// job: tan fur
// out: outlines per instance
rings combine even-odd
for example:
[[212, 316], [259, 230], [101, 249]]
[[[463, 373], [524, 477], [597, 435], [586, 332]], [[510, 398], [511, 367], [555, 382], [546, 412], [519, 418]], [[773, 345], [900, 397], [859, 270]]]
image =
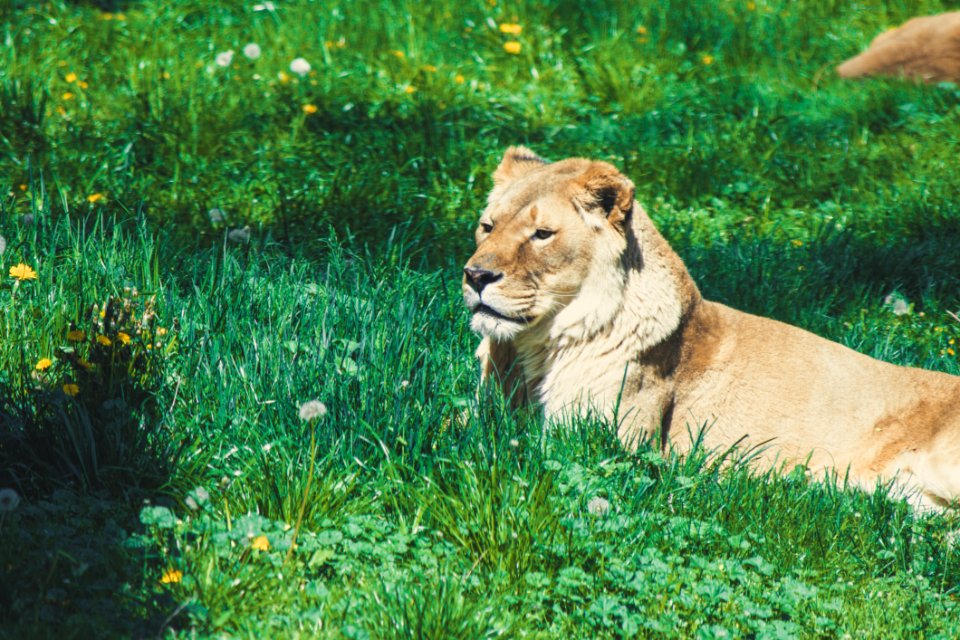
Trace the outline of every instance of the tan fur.
[[858, 78], [868, 76], [899, 76], [915, 78], [928, 82], [952, 81], [960, 83], [960, 12], [951, 12], [937, 15], [920, 17], [909, 20], [901, 26], [883, 33], [876, 37], [866, 51], [846, 61], [837, 68], [838, 75], [845, 78]]
[[581, 159], [547, 163], [525, 148], [510, 148], [494, 176], [496, 181], [477, 232], [477, 250], [466, 264], [463, 288], [466, 305], [473, 311], [472, 328], [484, 336], [478, 350], [482, 379], [499, 381], [516, 405], [531, 402], [542, 406], [548, 418], [594, 409], [617, 421], [619, 438], [630, 448], [644, 438], [663, 437], [662, 444], [688, 451], [692, 433], [702, 429], [707, 448], [724, 450], [738, 443], [762, 447], [757, 460], [768, 466], [805, 464], [816, 473], [835, 471], [867, 489], [892, 478], [916, 495], [922, 504], [949, 503], [960, 498], [960, 377], [881, 362], [801, 329], [702, 299], [686, 268], [633, 197], [633, 184], [609, 164]]

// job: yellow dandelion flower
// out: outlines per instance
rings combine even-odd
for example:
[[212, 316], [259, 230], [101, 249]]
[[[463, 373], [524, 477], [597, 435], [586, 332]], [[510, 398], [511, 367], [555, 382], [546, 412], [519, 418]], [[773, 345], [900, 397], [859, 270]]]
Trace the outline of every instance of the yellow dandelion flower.
[[26, 191], [28, 187], [27, 184], [22, 183], [17, 187], [22, 191]]
[[67, 83], [73, 83], [77, 81], [78, 77], [76, 73], [72, 72], [71, 72], [67, 74], [66, 73], [65, 80]]
[[156, 331], [156, 335], [161, 337], [167, 334], [167, 329], [163, 327], [159, 327]]
[[96, 341], [100, 344], [104, 346], [109, 346], [113, 343], [112, 342], [109, 338], [103, 335], [99, 335], [96, 337]]
[[251, 547], [256, 550], [265, 552], [270, 549], [270, 544], [268, 539], [265, 535], [261, 535], [252, 539], [251, 543]]
[[798, 248], [803, 246], [804, 242], [800, 239], [794, 239], [790, 241], [793, 246]]
[[402, 60], [406, 58], [406, 54], [403, 51], [399, 50], [392, 50], [391, 52], [390, 50], [390, 55]]
[[416, 87], [409, 85], [404, 88], [404, 92], [408, 94], [412, 94], [416, 92]]
[[641, 36], [644, 36], [648, 34], [648, 30], [645, 26], [641, 25], [639, 25], [636, 29], [636, 33]]
[[39, 371], [43, 371], [49, 368], [53, 365], [53, 361], [48, 358], [40, 358], [35, 365], [35, 369]]
[[706, 66], [712, 65], [714, 61], [715, 60], [713, 56], [709, 54], [704, 54], [701, 58], [701, 62]]
[[131, 337], [127, 333], [123, 332], [117, 332], [117, 339], [124, 345], [128, 345], [131, 341]]
[[82, 330], [78, 330], [74, 329], [67, 332], [67, 340], [72, 342], [76, 342], [84, 340], [85, 334]]
[[115, 14], [114, 19], [117, 21], [126, 21], [127, 18], [126, 18], [125, 14], [121, 13], [117, 13], [119, 14]]
[[457, 84], [463, 84], [465, 81], [465, 77], [461, 74], [459, 73], [455, 75], [454, 80]]
[[748, 11], [755, 11], [757, 7], [756, 3], [752, 1], [750, 1], [746, 3], [746, 7]]
[[75, 96], [75, 94], [71, 92], [64, 92], [60, 98], [64, 101], [68, 101], [72, 100]]
[[78, 385], [71, 383], [67, 383], [62, 386], [62, 389], [65, 394], [75, 398], [78, 395], [80, 390]]
[[78, 364], [85, 370], [90, 371], [94, 369], [94, 365], [86, 360], [82, 358], [78, 360]]
[[172, 568], [168, 568], [162, 575], [160, 582], [163, 584], [178, 583], [182, 582], [183, 572]]
[[114, 16], [112, 13], [106, 12], [101, 14], [100, 18], [105, 21], [109, 21], [113, 20]]
[[86, 81], [80, 81], [78, 84], [78, 86], [82, 89], [87, 89], [89, 85], [88, 84]]
[[20, 281], [37, 279], [37, 273], [29, 266], [23, 263], [20, 263], [9, 268], [9, 276]]
[[503, 44], [503, 48], [507, 53], [517, 55], [515, 54], [519, 54], [522, 48], [521, 43], [516, 41], [509, 41]]
[[522, 31], [522, 25], [515, 23], [504, 23], [499, 25], [499, 29], [502, 33], [512, 35], [519, 35]]
[[102, 193], [94, 193], [87, 196], [87, 201], [92, 204], [96, 203], [101, 200], [105, 197]]
[[311, 115], [317, 113], [318, 109], [315, 105], [311, 104], [303, 104], [302, 107], [302, 111], [307, 115]]
[[284, 84], [288, 83], [290, 81], [290, 77], [286, 72], [282, 71], [281, 70], [278, 74], [278, 78], [281, 83]]
[[951, 345], [955, 345], [956, 341], [954, 338], [952, 338], [948, 340], [948, 344]]
[[438, 71], [438, 67], [434, 66], [436, 65], [427, 64], [422, 66], [422, 70], [428, 73], [434, 73]]
[[65, 109], [62, 105], [58, 105], [56, 108], [56, 112], [61, 116], [66, 116], [67, 113]]
[[952, 348], [947, 348], [946, 353], [951, 356], [957, 355], [954, 349]]

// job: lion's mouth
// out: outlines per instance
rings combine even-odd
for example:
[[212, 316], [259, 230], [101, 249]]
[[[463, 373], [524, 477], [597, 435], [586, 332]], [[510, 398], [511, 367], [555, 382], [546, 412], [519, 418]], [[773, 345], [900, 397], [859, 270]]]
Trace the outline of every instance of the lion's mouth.
[[483, 314], [501, 320], [523, 324], [529, 323], [529, 319], [524, 317], [513, 317], [507, 316], [487, 305], [483, 303], [480, 303], [473, 308], [472, 312], [474, 315], [479, 314]]

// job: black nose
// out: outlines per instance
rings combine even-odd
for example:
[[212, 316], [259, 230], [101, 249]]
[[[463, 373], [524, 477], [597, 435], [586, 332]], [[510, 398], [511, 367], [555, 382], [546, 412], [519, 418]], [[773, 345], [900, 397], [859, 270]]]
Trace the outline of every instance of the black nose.
[[497, 281], [503, 277], [503, 272], [495, 272], [481, 268], [465, 267], [464, 272], [467, 283], [479, 293], [489, 284]]

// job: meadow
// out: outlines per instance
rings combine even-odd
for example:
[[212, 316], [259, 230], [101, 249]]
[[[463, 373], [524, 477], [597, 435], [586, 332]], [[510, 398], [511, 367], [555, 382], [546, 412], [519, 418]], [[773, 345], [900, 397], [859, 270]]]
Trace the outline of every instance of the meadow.
[[0, 5], [0, 462], [0, 598], [0, 637], [555, 638], [954, 638], [960, 636], [960, 520], [954, 512], [919, 513], [881, 487], [874, 493], [809, 480], [801, 467], [758, 476], [742, 466], [722, 466], [702, 452], [681, 459], [647, 446], [628, 453], [599, 418], [546, 425], [535, 411], [511, 412], [495, 392], [476, 390], [475, 342], [460, 297], [460, 272], [497, 163], [507, 145], [524, 143], [548, 159], [582, 156], [610, 161], [635, 181], [639, 199], [690, 268], [706, 297], [803, 327], [877, 358], [960, 374], [960, 86], [892, 80], [841, 82], [832, 69], [883, 30], [915, 15], [947, 11], [947, 3], [928, 1], [742, 0], [464, 0], [360, 0], [243, 2], [14, 0]]

